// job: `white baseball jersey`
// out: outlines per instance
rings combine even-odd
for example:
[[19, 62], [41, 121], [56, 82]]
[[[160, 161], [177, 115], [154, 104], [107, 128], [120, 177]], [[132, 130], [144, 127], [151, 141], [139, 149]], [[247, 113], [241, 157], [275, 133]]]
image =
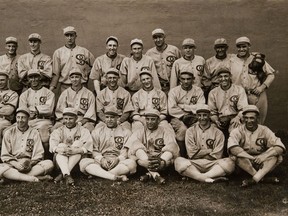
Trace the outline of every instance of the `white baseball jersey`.
[[205, 61], [203, 57], [196, 55], [195, 55], [193, 60], [187, 60], [183, 57], [180, 58], [175, 61], [172, 68], [171, 72], [170, 85], [170, 89], [171, 89], [179, 85], [180, 83], [179, 79], [180, 75], [180, 72], [182, 72], [188, 69], [189, 71], [192, 70], [193, 72], [194, 78], [195, 76], [194, 84], [199, 87], [203, 87], [202, 82], [203, 77], [207, 77], [205, 66]]
[[168, 114], [167, 105], [167, 97], [165, 93], [162, 90], [153, 88], [154, 89], [150, 91], [146, 91], [142, 89], [141, 89], [135, 93], [132, 97], [132, 102], [135, 110], [132, 115], [143, 115], [147, 109], [154, 109], [158, 110], [161, 114], [166, 115]]
[[[11, 107], [12, 107], [14, 111], [17, 108], [18, 102], [19, 97], [17, 93], [9, 89], [5, 90], [0, 90], [0, 116], [4, 116], [7, 120], [13, 120], [13, 115], [11, 112]], [[8, 112], [10, 113], [7, 113]]]
[[19, 100], [19, 107], [26, 107], [31, 111], [38, 111], [40, 117], [41, 116], [49, 117], [52, 115], [55, 104], [55, 94], [51, 91], [45, 87], [42, 87], [42, 88], [38, 90], [34, 90], [31, 88], [28, 89], [21, 94]]
[[130, 130], [127, 129], [120, 125], [119, 125], [115, 128], [109, 128], [105, 125], [101, 126], [103, 127], [94, 128], [96, 129], [92, 131], [91, 135], [93, 139], [93, 158], [101, 156], [118, 156], [122, 155], [126, 157], [128, 156], [124, 154], [123, 150], [126, 145], [127, 141], [131, 134]]
[[168, 95], [168, 109], [169, 115], [176, 118], [180, 118], [185, 115], [190, 113], [191, 112], [195, 114], [196, 114], [197, 103], [198, 104], [205, 104], [205, 101], [204, 94], [201, 88], [197, 86], [192, 86], [192, 89], [188, 91], [184, 90], [183, 90], [181, 86], [176, 86], [175, 88], [171, 89]]
[[23, 86], [22, 85], [19, 81], [17, 61], [18, 61], [19, 55], [15, 55], [17, 56], [11, 58], [6, 54], [1, 56], [0, 57], [0, 70], [8, 72], [9, 76], [9, 89], [13, 90], [14, 91], [18, 91], [22, 90]]
[[2, 144], [1, 159], [4, 163], [13, 160], [15, 160], [23, 158], [28, 158], [32, 160], [33, 161], [39, 161], [43, 160], [44, 155], [44, 151], [40, 137], [39, 132], [31, 127], [30, 127], [24, 132], [19, 130], [17, 126], [18, 125], [14, 125], [6, 131], [3, 138]]
[[63, 46], [55, 51], [53, 55], [53, 75], [51, 83], [51, 86], [56, 87], [58, 83], [58, 81], [61, 83], [67, 84], [71, 84], [71, 82], [69, 78], [69, 73], [73, 67], [79, 68], [81, 70], [83, 79], [82, 80], [83, 84], [84, 83], [88, 82], [88, 78], [93, 64], [95, 59], [93, 55], [90, 51], [85, 48], [78, 46], [75, 47], [71, 49], [66, 47], [67, 46]]
[[142, 128], [137, 130], [132, 134], [127, 142], [127, 146], [129, 147], [130, 152], [129, 154], [135, 155], [135, 154], [138, 149], [142, 149], [148, 153], [146, 154], [157, 156], [161, 155], [163, 152], [167, 151], [172, 153], [174, 157], [174, 158], [178, 156], [179, 150], [179, 148], [176, 142], [174, 134], [160, 126], [159, 125], [157, 129], [156, 130], [152, 131], [151, 130]]
[[223, 133], [213, 124], [210, 125], [210, 127], [204, 130], [200, 128], [199, 123], [197, 122], [189, 128], [187, 129], [185, 137], [185, 142], [187, 153], [189, 159], [202, 159], [204, 155], [203, 155], [202, 151], [205, 150], [209, 149], [213, 150], [209, 154], [210, 158], [216, 160], [222, 158], [222, 156], [224, 148], [224, 138], [225, 140]]
[[151, 57], [144, 55], [143, 55], [140, 61], [134, 61], [133, 56], [131, 57], [125, 57], [122, 62], [120, 69], [121, 76], [125, 76], [127, 79], [127, 83], [123, 84], [130, 90], [134, 92], [138, 91], [142, 86], [141, 81], [140, 83], [140, 78], [139, 74], [140, 74], [142, 68], [149, 68], [150, 71], [151, 69], [151, 75], [152, 73], [154, 87], [157, 88], [161, 89], [160, 83], [154, 63]]
[[245, 125], [242, 125], [237, 128], [231, 131], [230, 136], [228, 140], [228, 149], [232, 148], [237, 146], [242, 148], [243, 150], [252, 155], [258, 155], [266, 151], [271, 147], [277, 146], [282, 148], [285, 152], [286, 149], [284, 145], [278, 137], [276, 137], [274, 133], [267, 127], [262, 125], [258, 125], [258, 127], [255, 131], [251, 132], [252, 131], [247, 130]]
[[237, 115], [242, 109], [248, 105], [248, 102], [246, 94], [244, 88], [241, 86], [236, 85], [232, 84], [230, 88], [226, 91], [224, 90], [219, 86], [211, 90], [208, 96], [208, 106], [210, 107], [212, 115], [216, 115], [220, 117], [223, 116], [233, 115]]
[[58, 128], [51, 133], [49, 143], [49, 147], [50, 145], [49, 152], [54, 153], [57, 148], [59, 144], [66, 144], [68, 148], [68, 146], [72, 146], [74, 142], [76, 142], [77, 140], [78, 145], [76, 146], [83, 149], [84, 153], [90, 152], [91, 154], [93, 147], [93, 143], [91, 135], [88, 129], [84, 128], [84, 127], [77, 124], [74, 128], [70, 129], [68, 128], [64, 125]]
[[146, 52], [146, 55], [150, 56], [153, 59], [158, 75], [160, 78], [169, 82], [170, 80], [171, 70], [174, 62], [181, 57], [181, 53], [179, 49], [175, 46], [171, 45], [167, 45], [167, 47], [162, 52], [158, 51], [156, 47], [154, 47], [150, 49]]
[[111, 58], [107, 56], [107, 53], [96, 58], [91, 71], [90, 76], [89, 78], [93, 80], [97, 80], [102, 84], [105, 86], [106, 86], [106, 74], [109, 68], [117, 68], [115, 69], [120, 70], [120, 67], [122, 62], [125, 57], [125, 56], [121, 54], [116, 54], [118, 55], [114, 58]]
[[62, 92], [58, 100], [56, 108], [55, 113], [57, 120], [59, 120], [63, 118], [63, 112], [64, 108], [68, 107], [72, 107], [78, 111], [78, 115], [90, 120], [91, 121], [95, 122], [96, 120], [96, 115], [95, 110], [96, 106], [95, 101], [95, 97], [93, 93], [85, 87], [84, 86], [77, 92], [75, 91], [70, 87]]

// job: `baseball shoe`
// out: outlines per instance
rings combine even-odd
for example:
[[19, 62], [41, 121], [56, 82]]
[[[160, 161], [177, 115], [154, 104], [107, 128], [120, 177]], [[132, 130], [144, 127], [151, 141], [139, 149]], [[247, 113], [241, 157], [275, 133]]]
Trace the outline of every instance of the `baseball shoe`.
[[213, 178], [213, 182], [212, 183], [224, 182], [229, 181], [229, 179], [225, 177], [216, 177], [218, 178]]
[[146, 173], [145, 175], [140, 176], [140, 181], [145, 182], [149, 181], [152, 177], [150, 173]]
[[54, 183], [58, 183], [62, 181], [63, 180], [63, 176], [62, 173], [58, 174], [54, 179]]
[[280, 183], [280, 180], [276, 177], [265, 177], [260, 181], [263, 183], [271, 183], [274, 184], [272, 183], [276, 184]]
[[254, 185], [257, 183], [252, 179], [245, 179], [244, 181], [243, 179], [241, 186], [239, 187], [246, 188], [250, 186]]
[[129, 180], [126, 175], [119, 175], [121, 176], [116, 176], [115, 179], [117, 181], [121, 181], [125, 182]]
[[53, 179], [53, 177], [49, 175], [46, 175], [42, 176], [37, 176], [37, 178], [41, 181], [52, 181]]
[[0, 178], [0, 185], [4, 185], [5, 184], [5, 180], [2, 178]]
[[158, 174], [155, 178], [155, 180], [157, 183], [158, 184], [165, 184], [166, 182], [166, 180], [162, 177], [159, 175]]
[[75, 186], [74, 183], [74, 179], [70, 176], [72, 175], [67, 175], [67, 173], [64, 177], [66, 185], [71, 186]]

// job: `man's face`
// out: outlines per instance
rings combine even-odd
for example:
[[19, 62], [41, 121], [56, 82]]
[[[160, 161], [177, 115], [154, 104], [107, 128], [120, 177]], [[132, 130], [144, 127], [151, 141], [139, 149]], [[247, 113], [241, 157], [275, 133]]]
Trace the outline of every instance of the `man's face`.
[[76, 38], [77, 36], [75, 32], [69, 32], [65, 34], [66, 44], [68, 46], [74, 46], [76, 43]]
[[147, 74], [144, 74], [140, 76], [140, 80], [142, 84], [144, 90], [146, 90], [151, 89], [153, 85], [152, 78], [152, 77]]
[[227, 73], [220, 73], [218, 76], [218, 81], [220, 82], [220, 86], [223, 88], [228, 87], [231, 85], [231, 74]]
[[220, 57], [223, 57], [227, 55], [228, 46], [224, 45], [222, 46], [217, 46], [214, 48], [216, 52], [216, 55]]
[[32, 52], [36, 52], [40, 51], [40, 49], [41, 41], [36, 39], [33, 39], [29, 40], [29, 43], [30, 49]]
[[28, 80], [30, 84], [31, 88], [36, 88], [40, 86], [41, 84], [41, 76], [37, 74], [33, 74], [29, 76], [28, 75]]
[[182, 48], [184, 56], [190, 58], [188, 57], [193, 57], [195, 52], [195, 46], [189, 45], [184, 45]]
[[147, 116], [145, 117], [146, 121], [146, 124], [148, 129], [150, 130], [154, 130], [158, 128], [159, 121], [159, 117], [155, 116]]
[[16, 43], [7, 43], [5, 48], [6, 48], [8, 54], [11, 55], [15, 55], [17, 50], [17, 46], [18, 47]]
[[81, 85], [81, 75], [77, 74], [73, 74], [68, 77], [70, 78], [72, 87], [77, 87]]
[[105, 122], [108, 128], [116, 128], [117, 126], [117, 122], [119, 118], [119, 116], [109, 114], [105, 114]]
[[253, 131], [258, 128], [257, 127], [258, 124], [257, 119], [258, 115], [254, 112], [248, 112], [247, 114], [246, 112], [244, 116], [243, 114], [244, 122], [246, 127], [249, 131]]
[[109, 55], [112, 56], [116, 55], [118, 47], [118, 43], [117, 42], [113, 40], [109, 40], [107, 44], [106, 43], [106, 48]]
[[244, 58], [248, 56], [250, 51], [250, 45], [246, 43], [242, 44], [237, 45], [237, 49], [238, 55], [240, 58]]
[[19, 112], [18, 112], [16, 116], [16, 121], [18, 128], [22, 129], [23, 128], [27, 127], [28, 125], [29, 118], [25, 113]]
[[65, 126], [70, 129], [75, 127], [76, 126], [77, 116], [75, 115], [65, 115], [63, 116], [64, 124]]
[[115, 75], [117, 74], [112, 74], [110, 73], [106, 75], [106, 79], [107, 83], [106, 83], [109, 88], [113, 89], [119, 86], [118, 85], [119, 76]]
[[198, 121], [201, 126], [207, 126], [210, 122], [210, 114], [208, 112], [200, 111], [202, 112], [198, 112], [197, 115]]
[[154, 35], [153, 36], [153, 40], [155, 44], [156, 47], [162, 47], [165, 43], [165, 36], [162, 34], [156, 34]]
[[180, 79], [181, 84], [182, 88], [182, 89], [186, 90], [191, 89], [193, 82], [194, 78], [193, 75], [191, 75], [184, 73], [186, 74], [181, 74], [179, 79]]
[[139, 44], [133, 44], [131, 48], [132, 53], [135, 58], [141, 58], [142, 56], [143, 46]]
[[0, 75], [0, 89], [3, 90], [1, 89], [6, 89], [7, 87], [8, 81], [8, 77], [5, 75]]

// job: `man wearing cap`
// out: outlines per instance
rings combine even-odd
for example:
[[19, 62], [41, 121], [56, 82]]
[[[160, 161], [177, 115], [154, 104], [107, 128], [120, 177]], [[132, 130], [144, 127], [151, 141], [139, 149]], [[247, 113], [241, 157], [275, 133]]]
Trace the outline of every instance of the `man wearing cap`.
[[179, 77], [181, 85], [175, 87], [171, 89], [168, 95], [168, 112], [171, 117], [171, 124], [176, 134], [176, 139], [178, 143], [180, 148], [180, 152], [181, 156], [186, 156], [185, 144], [184, 142], [185, 138], [185, 134], [188, 127], [189, 127], [197, 121], [196, 114], [196, 109], [198, 104], [204, 104], [205, 102], [204, 94], [201, 88], [193, 84], [195, 78], [192, 70], [183, 70], [184, 71], [180, 71], [180, 75]]
[[55, 183], [59, 182], [64, 178], [67, 185], [74, 186], [74, 180], [71, 176], [71, 171], [75, 166], [81, 159], [83, 155], [88, 153], [92, 153], [93, 143], [91, 135], [89, 131], [85, 128], [77, 123], [77, 119], [78, 117], [76, 109], [70, 107], [68, 108], [64, 108], [63, 113], [63, 119], [64, 125], [63, 125], [52, 132], [50, 138], [50, 152], [54, 153], [54, 157], [58, 166], [62, 172], [54, 179]]
[[29, 126], [36, 128], [39, 132], [42, 143], [44, 147], [45, 153], [48, 153], [50, 129], [52, 128], [52, 124], [51, 117], [53, 113], [55, 102], [55, 97], [54, 93], [47, 88], [42, 85], [41, 80], [41, 72], [37, 69], [30, 69], [27, 74], [28, 82], [30, 87], [20, 95], [19, 102], [19, 107], [26, 107], [29, 111], [30, 115], [29, 120]]
[[89, 76], [93, 63], [95, 59], [93, 55], [90, 51], [83, 47], [76, 45], [77, 33], [75, 27], [69, 26], [65, 28], [64, 27], [63, 31], [66, 41], [65, 46], [62, 47], [56, 50], [53, 55], [53, 75], [50, 90], [52, 90], [56, 88], [59, 81], [61, 87], [60, 89], [61, 93], [66, 89], [71, 86], [71, 81], [69, 78], [69, 72], [74, 68], [78, 67], [82, 75], [82, 83], [87, 84]]
[[80, 161], [80, 169], [83, 173], [88, 174], [102, 178], [112, 180], [128, 181], [127, 175], [132, 174], [136, 172], [136, 164], [135, 160], [128, 158], [128, 149], [126, 145], [127, 141], [131, 134], [130, 130], [129, 130], [118, 124], [119, 117], [118, 111], [116, 107], [107, 107], [104, 114], [105, 116], [105, 124], [102, 124], [101, 126], [94, 129], [91, 134], [93, 139], [93, 149], [92, 158], [85, 158]]
[[132, 57], [126, 57], [124, 58], [120, 68], [120, 75], [122, 83], [124, 86], [132, 95], [141, 88], [140, 76], [139, 75], [142, 69], [149, 69], [151, 72], [153, 79], [154, 87], [160, 89], [161, 87], [155, 66], [153, 61], [151, 57], [142, 54], [143, 50], [143, 44], [142, 40], [138, 39], [133, 39], [130, 44], [132, 53]]
[[93, 80], [95, 90], [97, 95], [101, 92], [99, 91], [103, 89], [107, 86], [106, 83], [107, 81], [105, 76], [108, 69], [112, 68], [116, 68], [119, 72], [120, 66], [125, 56], [121, 54], [117, 53], [117, 51], [119, 44], [118, 38], [114, 36], [109, 36], [106, 40], [106, 50], [107, 50], [106, 54], [100, 55], [102, 56], [97, 57], [93, 65], [89, 79]]
[[164, 30], [158, 28], [152, 31], [152, 37], [155, 44], [155, 47], [151, 48], [145, 53], [152, 58], [154, 62], [158, 75], [162, 90], [163, 91], [168, 95], [168, 92], [170, 88], [170, 77], [172, 66], [175, 60], [179, 59], [181, 56], [179, 49], [175, 46], [167, 44], [165, 41], [166, 36]]
[[97, 116], [100, 121], [105, 122], [106, 117], [104, 113], [106, 108], [110, 107], [114, 107], [117, 111], [120, 116], [118, 120], [117, 124], [120, 124], [127, 129], [131, 130], [131, 125], [128, 121], [132, 111], [134, 110], [131, 99], [131, 96], [129, 92], [122, 87], [118, 85], [119, 77], [119, 71], [115, 68], [110, 68], [109, 70], [108, 68], [105, 76], [106, 82], [107, 87], [100, 91], [100, 92], [97, 96], [96, 100], [97, 108]]
[[17, 55], [18, 42], [17, 38], [11, 36], [6, 38], [6, 47], [5, 45], [6, 52], [4, 55], [0, 56], [0, 71], [5, 72], [9, 75], [9, 88], [14, 91], [16, 91], [18, 95], [20, 95], [22, 91], [23, 86], [19, 79], [18, 72], [17, 63], [19, 56], [20, 55]]
[[211, 83], [210, 90], [214, 88], [215, 87], [219, 86], [218, 75], [217, 77], [216, 71], [220, 68], [226, 68], [230, 69], [230, 59], [232, 55], [227, 53], [228, 47], [228, 46], [227, 42], [225, 38], [219, 38], [215, 40], [214, 45], [214, 49], [216, 53], [216, 55], [206, 60], [207, 73], [209, 76]]
[[195, 78], [194, 83], [197, 86], [203, 88], [207, 86], [204, 82], [207, 78], [207, 76], [205, 66], [205, 61], [203, 57], [195, 54], [196, 45], [194, 40], [191, 38], [186, 38], [182, 43], [182, 48], [183, 56], [179, 59], [176, 60], [173, 65], [171, 72], [170, 85], [170, 89], [171, 89], [179, 85], [180, 83], [179, 77], [181, 73], [180, 72], [184, 70], [188, 70], [192, 71]]
[[19, 107], [16, 112], [16, 124], [9, 128], [5, 133], [3, 138], [3, 142], [1, 154], [1, 159], [3, 162], [0, 166], [0, 178], [4, 178], [12, 180], [32, 182], [38, 182], [41, 180], [51, 180], [52, 178], [49, 174], [53, 169], [53, 162], [50, 160], [44, 160], [44, 151], [38, 131], [28, 125], [30, 109], [29, 111], [26, 107]]
[[50, 83], [52, 76], [52, 61], [51, 57], [45, 54], [41, 53], [40, 47], [42, 41], [41, 36], [37, 33], [33, 33], [29, 35], [28, 39], [30, 48], [30, 52], [25, 54], [21, 55], [18, 60], [18, 73], [20, 80], [24, 85], [27, 89], [29, 85], [27, 78], [27, 74], [30, 69], [34, 69], [39, 71], [40, 72], [42, 85], [48, 88], [50, 87]]
[[55, 110], [56, 120], [57, 121], [52, 130], [54, 130], [59, 127], [63, 125], [63, 112], [66, 107], [72, 107], [77, 110], [77, 123], [84, 126], [86, 128], [91, 132], [94, 128], [96, 120], [96, 116], [95, 107], [96, 109], [95, 101], [95, 97], [93, 93], [88, 89], [84, 87], [81, 81], [83, 80], [83, 75], [80, 69], [77, 67], [71, 69], [69, 73], [69, 79], [71, 83], [71, 87], [64, 90], [61, 94], [58, 100], [57, 105]]
[[175, 158], [175, 170], [180, 174], [196, 180], [202, 182], [211, 183], [223, 180], [229, 180], [223, 176], [225, 176], [233, 172], [235, 167], [234, 161], [229, 158], [222, 158], [224, 149], [224, 136], [222, 132], [213, 124], [211, 124], [210, 115], [210, 110], [208, 105], [204, 104], [198, 106], [196, 111], [197, 115], [198, 122], [187, 129], [185, 139], [185, 144], [187, 151], [188, 158], [181, 157]]
[[149, 69], [143, 69], [140, 73], [140, 80], [143, 87], [135, 93], [132, 97], [132, 101], [134, 108], [132, 115], [133, 122], [132, 125], [132, 132], [140, 128], [146, 127], [146, 122], [144, 114], [145, 114], [146, 110], [155, 109], [159, 111], [160, 113], [159, 119], [160, 121], [159, 125], [171, 131], [172, 135], [174, 132], [172, 126], [167, 122], [166, 118], [168, 114], [167, 103], [167, 97], [165, 93], [160, 89], [154, 88], [153, 82], [153, 78]]
[[[244, 36], [237, 39], [236, 42], [237, 51], [238, 53], [231, 58], [231, 64], [232, 82], [238, 85], [243, 86], [247, 94], [249, 104], [253, 104], [257, 106], [260, 112], [259, 118], [259, 124], [264, 124], [267, 114], [268, 104], [266, 91], [272, 83], [275, 78], [276, 71], [265, 61], [265, 55], [259, 55], [259, 53], [250, 53], [250, 49], [251, 45], [250, 39]], [[253, 68], [252, 64], [254, 60], [262, 61], [263, 65], [258, 70]], [[262, 80], [258, 75], [261, 73], [266, 77]]]
[[259, 113], [259, 109], [254, 105], [247, 105], [243, 110], [244, 124], [240, 126], [231, 132], [228, 142], [228, 151], [231, 156], [236, 160], [236, 165], [251, 175], [253, 179], [247, 179], [242, 181], [242, 187], [246, 187], [263, 181], [264, 182], [278, 183], [279, 179], [275, 177], [265, 177], [266, 174], [272, 171], [275, 167], [281, 163], [283, 159], [282, 154], [286, 151], [285, 147], [281, 141], [268, 127], [258, 124]]
[[163, 171], [173, 164], [173, 160], [177, 157], [179, 153], [179, 149], [174, 136], [170, 131], [165, 129], [159, 125], [160, 119], [159, 120], [160, 115], [159, 111], [154, 109], [150, 109], [145, 112], [146, 127], [136, 130], [131, 136], [127, 142], [127, 145], [129, 148], [128, 154], [132, 157], [136, 157], [136, 160], [139, 165], [147, 169], [148, 172], [143, 176], [139, 179], [144, 181], [152, 177], [157, 183], [161, 184], [165, 183], [165, 179], [160, 176], [159, 172]]

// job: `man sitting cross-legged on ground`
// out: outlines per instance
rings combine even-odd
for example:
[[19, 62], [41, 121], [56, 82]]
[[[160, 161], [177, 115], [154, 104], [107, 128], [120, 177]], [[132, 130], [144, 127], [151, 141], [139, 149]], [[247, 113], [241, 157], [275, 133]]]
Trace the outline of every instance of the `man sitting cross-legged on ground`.
[[258, 108], [254, 105], [248, 105], [243, 109], [244, 125], [242, 125], [232, 131], [228, 140], [228, 150], [234, 159], [236, 156], [236, 164], [242, 169], [251, 175], [253, 179], [247, 179], [242, 182], [242, 187], [246, 187], [257, 183], [261, 181], [267, 182], [278, 183], [279, 179], [275, 177], [269, 177], [263, 178], [266, 174], [273, 170], [276, 166], [280, 164], [283, 160], [282, 155], [286, 150], [283, 144], [268, 127], [258, 124], [259, 114]]
[[93, 142], [89, 130], [77, 124], [77, 111], [73, 108], [65, 108], [63, 111], [63, 115], [64, 125], [58, 128], [51, 133], [50, 140], [50, 152], [55, 154], [55, 160], [61, 171], [61, 173], [54, 179], [55, 183], [61, 181], [63, 177], [67, 185], [74, 186], [74, 181], [70, 174], [72, 170], [75, 166], [80, 160], [83, 154], [90, 152], [91, 154], [93, 146], [92, 143]]
[[175, 158], [175, 170], [181, 174], [181, 175], [189, 177], [199, 181], [204, 182], [211, 183], [223, 180], [229, 180], [223, 176], [225, 176], [233, 172], [235, 165], [233, 161], [229, 158], [222, 158], [224, 147], [224, 136], [222, 132], [213, 124], [211, 124], [210, 115], [210, 110], [207, 104], [199, 104], [196, 112], [197, 114], [198, 122], [187, 129], [186, 133], [185, 142], [187, 151], [188, 159], [181, 157]]
[[105, 124], [95, 128], [92, 132], [93, 144], [93, 152], [92, 154], [93, 158], [85, 158], [81, 160], [80, 165], [81, 172], [106, 179], [113, 180], [119, 180], [126, 181], [129, 179], [125, 176], [136, 172], [136, 162], [132, 159], [128, 159], [128, 148], [126, 147], [126, 143], [132, 132], [126, 128], [122, 125], [118, 125], [116, 121], [119, 121], [120, 116], [119, 110], [115, 107], [107, 107], [104, 112], [105, 116]]
[[12, 180], [32, 182], [38, 182], [41, 180], [51, 180], [53, 179], [50, 175], [46, 175], [53, 170], [53, 162], [50, 160], [43, 160], [44, 156], [44, 151], [40, 137], [39, 132], [35, 129], [29, 126], [28, 124], [30, 112], [26, 107], [19, 107], [16, 112], [16, 124], [12, 126], [4, 133], [2, 149], [1, 154], [1, 160], [4, 162], [0, 166], [0, 178], [4, 178]]
[[152, 109], [146, 111], [144, 114], [146, 121], [146, 126], [135, 131], [131, 136], [127, 142], [127, 144], [129, 147], [129, 154], [132, 158], [136, 156], [138, 165], [139, 165], [147, 169], [148, 173], [139, 179], [143, 181], [152, 177], [157, 183], [161, 184], [165, 183], [165, 179], [160, 176], [159, 172], [164, 170], [173, 163], [173, 158], [177, 157], [179, 153], [179, 148], [176, 142], [174, 134], [160, 126], [159, 125], [160, 120], [159, 118], [160, 114], [158, 110]]

